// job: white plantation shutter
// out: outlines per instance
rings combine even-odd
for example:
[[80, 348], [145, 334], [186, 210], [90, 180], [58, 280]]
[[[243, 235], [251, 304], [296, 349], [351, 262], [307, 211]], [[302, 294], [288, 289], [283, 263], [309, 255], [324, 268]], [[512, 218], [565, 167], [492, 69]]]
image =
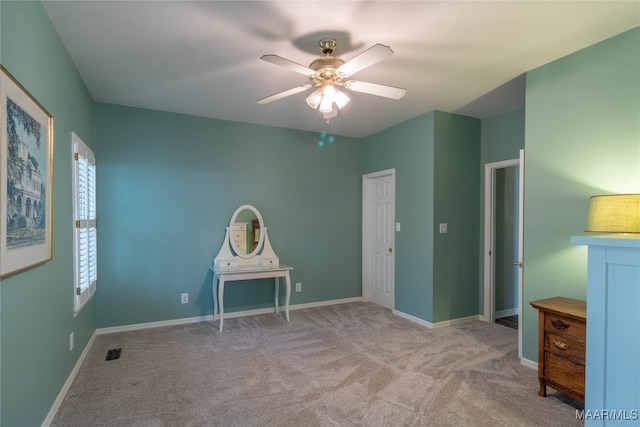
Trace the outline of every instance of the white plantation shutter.
[[74, 266], [75, 276], [74, 285], [75, 289], [74, 310], [77, 313], [95, 292], [97, 288], [97, 239], [96, 216], [96, 170], [94, 154], [76, 134], [72, 133], [73, 156], [74, 232]]

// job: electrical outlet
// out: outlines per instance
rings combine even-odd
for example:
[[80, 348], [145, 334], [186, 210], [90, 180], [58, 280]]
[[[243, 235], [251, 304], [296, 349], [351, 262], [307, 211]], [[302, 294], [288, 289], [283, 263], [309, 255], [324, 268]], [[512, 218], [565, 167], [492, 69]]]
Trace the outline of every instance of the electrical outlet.
[[299, 283], [296, 283], [296, 292], [301, 292], [302, 288], [301, 290], [301, 282], [297, 282]]
[[439, 226], [439, 233], [444, 234], [448, 232], [448, 224], [446, 223], [440, 223]]
[[72, 351], [74, 347], [74, 333], [72, 332], [69, 337], [69, 351]]
[[181, 296], [181, 304], [187, 304], [189, 301], [189, 294], [187, 293], [182, 293]]

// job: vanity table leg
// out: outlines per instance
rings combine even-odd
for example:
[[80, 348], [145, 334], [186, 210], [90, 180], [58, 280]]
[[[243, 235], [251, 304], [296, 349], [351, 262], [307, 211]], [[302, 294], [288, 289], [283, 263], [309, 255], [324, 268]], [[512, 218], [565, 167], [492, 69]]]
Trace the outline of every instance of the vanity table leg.
[[218, 288], [219, 314], [219, 330], [222, 331], [223, 329], [224, 303], [223, 304], [224, 287], [225, 281], [224, 276], [219, 279]]
[[286, 288], [286, 301], [285, 305], [286, 317], [287, 322], [289, 322], [289, 304], [291, 291], [291, 287], [289, 271], [287, 270], [285, 274]]
[[212, 281], [212, 285], [213, 303], [214, 308], [213, 309], [213, 319], [215, 322], [215, 318], [218, 310], [217, 297], [217, 291], [218, 277], [214, 274]]
[[278, 314], [279, 312], [279, 277], [275, 277], [274, 279], [275, 283], [275, 313]]

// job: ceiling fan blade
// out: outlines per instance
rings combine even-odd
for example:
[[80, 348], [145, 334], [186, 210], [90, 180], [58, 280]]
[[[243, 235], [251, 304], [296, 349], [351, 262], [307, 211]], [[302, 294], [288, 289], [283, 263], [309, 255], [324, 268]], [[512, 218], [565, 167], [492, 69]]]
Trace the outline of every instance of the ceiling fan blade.
[[269, 103], [294, 94], [304, 91], [308, 89], [313, 85], [310, 84], [304, 85], [289, 89], [275, 94], [255, 101], [259, 104], [264, 104]]
[[384, 97], [394, 99], [401, 99], [406, 94], [406, 90], [404, 89], [389, 86], [371, 83], [359, 81], [348, 81], [344, 86], [348, 89], [352, 91], [365, 93]]
[[345, 76], [349, 76], [392, 55], [393, 53], [392, 49], [388, 46], [380, 44], [376, 44], [345, 63], [338, 68], [337, 67], [337, 72]]
[[268, 55], [264, 55], [260, 58], [263, 60], [289, 69], [295, 72], [299, 73], [308, 77], [312, 76], [317, 73], [314, 70], [284, 58], [277, 55], [270, 54]]

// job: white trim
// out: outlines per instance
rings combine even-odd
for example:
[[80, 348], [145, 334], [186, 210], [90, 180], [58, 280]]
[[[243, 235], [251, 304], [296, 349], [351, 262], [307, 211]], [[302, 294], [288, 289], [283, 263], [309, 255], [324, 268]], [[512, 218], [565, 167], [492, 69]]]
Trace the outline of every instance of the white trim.
[[433, 329], [434, 325], [430, 322], [394, 309], [392, 312], [393, 314], [410, 321], [426, 327], [430, 329]]
[[479, 315], [474, 315], [472, 316], [464, 317], [435, 323], [433, 326], [435, 328], [455, 326], [459, 326], [470, 323], [481, 320]]
[[485, 178], [484, 201], [484, 251], [483, 255], [484, 261], [484, 311], [480, 319], [488, 323], [493, 323], [495, 319], [494, 306], [495, 281], [494, 274], [494, 257], [490, 256], [495, 252], [495, 233], [493, 221], [493, 215], [495, 199], [495, 182], [496, 170], [519, 165], [519, 159], [512, 159], [508, 160], [484, 164]]
[[[360, 297], [354, 297], [350, 298], [347, 298], [335, 300], [331, 300], [309, 303], [299, 304], [290, 307], [290, 310], [295, 310], [311, 308], [327, 306], [341, 304], [349, 303], [362, 302], [364, 298]], [[225, 312], [225, 317], [227, 316]]]
[[[203, 316], [187, 318], [173, 319], [169, 320], [152, 322], [133, 324], [111, 327], [102, 328], [96, 329], [96, 334], [100, 335], [121, 332], [133, 331], [168, 326], [187, 324], [213, 320], [213, 315], [206, 315], [208, 316]], [[225, 318], [237, 317], [239, 316], [232, 316], [237, 313], [225, 313]], [[251, 310], [254, 311], [263, 311], [268, 310], [269, 313], [273, 313], [274, 309]]]
[[41, 427], [47, 427], [50, 425], [59, 409], [79, 370], [95, 340], [97, 334], [95, 330], [77, 361], [55, 400], [49, 412], [43, 422]]
[[[518, 277], [518, 310], [521, 311], [523, 306], [523, 259], [524, 237], [523, 233], [524, 225], [524, 183], [525, 149], [519, 149], [519, 158], [485, 164], [484, 216], [484, 280], [483, 284], [484, 290], [484, 297], [483, 314], [479, 319], [492, 324], [496, 317], [494, 311], [494, 297], [495, 287], [493, 275], [494, 271], [493, 258], [488, 254], [494, 252], [494, 237], [493, 216], [495, 189], [495, 177], [496, 169], [515, 166], [519, 167], [519, 202], [518, 259], [519, 266]], [[518, 323], [518, 357], [522, 359], [523, 335], [523, 316], [519, 316]]]
[[[97, 335], [139, 330], [161, 327], [219, 320], [219, 315], [216, 315], [214, 320], [213, 315], [175, 319], [153, 322], [142, 323], [111, 327], [100, 328], [95, 331]], [[311, 303], [293, 305], [288, 309], [294, 310], [348, 303], [358, 302], [362, 301], [362, 297], [355, 297], [343, 299], [323, 301]], [[258, 315], [270, 314], [275, 312], [275, 308], [264, 308], [226, 313], [224, 313], [225, 319], [236, 318]], [[285, 310], [282, 306], [280, 311]]]
[[429, 322], [411, 315], [405, 313], [394, 309], [392, 313], [398, 316], [431, 329], [435, 329], [444, 327], [457, 326], [467, 324], [476, 321], [481, 320], [480, 316], [476, 315], [455, 319], [434, 323]]
[[[523, 294], [524, 286], [524, 212], [524, 193], [525, 189], [524, 185], [525, 177], [524, 173], [525, 169], [525, 150], [520, 148], [519, 155], [519, 231], [518, 239], [519, 243], [518, 254], [519, 252], [518, 291], [518, 297], [519, 307], [521, 311], [524, 305], [524, 298]], [[518, 319], [518, 357], [522, 359], [523, 343], [523, 316], [521, 315]]]
[[537, 371], [538, 369], [538, 363], [524, 358], [520, 358], [520, 364], [526, 367]]

